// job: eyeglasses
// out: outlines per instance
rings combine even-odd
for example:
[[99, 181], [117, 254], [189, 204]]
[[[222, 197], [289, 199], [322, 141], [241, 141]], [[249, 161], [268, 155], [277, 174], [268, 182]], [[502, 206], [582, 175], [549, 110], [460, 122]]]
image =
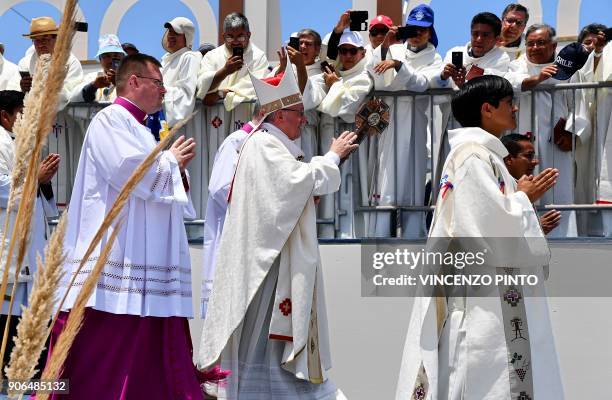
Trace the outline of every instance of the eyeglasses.
[[534, 152], [529, 152], [527, 153], [518, 153], [517, 156], [520, 156], [528, 160], [529, 161], [535, 161], [533, 160], [538, 158]]
[[287, 109], [283, 109], [283, 111], [292, 111], [297, 113], [301, 115], [299, 116], [302, 117], [305, 115], [305, 111], [304, 110], [300, 110], [285, 108]]
[[151, 81], [159, 88], [164, 88], [164, 84], [163, 81], [155, 78], [142, 76], [138, 75], [134, 75], [137, 76], [139, 78], [152, 80]]
[[532, 48], [538, 46], [538, 47], [542, 47], [547, 45], [551, 43], [551, 41], [549, 40], [538, 40], [534, 41], [527, 41], [526, 43], [526, 47]]
[[353, 56], [357, 54], [359, 50], [359, 48], [353, 47], [345, 48], [347, 47], [339, 47], [338, 50], [339, 54], [344, 55], [345, 55], [349, 54]]
[[236, 37], [228, 34], [224, 36], [225, 42], [231, 42], [235, 41], [242, 42], [246, 42], [248, 39], [247, 35], [243, 34], [240, 35]]
[[525, 21], [523, 20], [512, 18], [504, 18], [503, 21], [509, 25], [513, 25], [513, 24], [519, 27], [523, 26], [525, 23]]
[[385, 35], [388, 33], [389, 29], [387, 28], [374, 28], [369, 31], [369, 32], [371, 36], [374, 36]]

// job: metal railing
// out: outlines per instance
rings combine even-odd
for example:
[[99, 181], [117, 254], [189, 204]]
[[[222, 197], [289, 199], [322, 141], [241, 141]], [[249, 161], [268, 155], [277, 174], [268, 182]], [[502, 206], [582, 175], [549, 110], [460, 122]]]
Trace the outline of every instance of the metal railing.
[[[375, 91], [371, 95], [382, 97], [391, 107], [390, 126], [380, 137], [369, 138], [342, 168], [343, 181], [339, 192], [324, 197], [318, 211], [319, 234], [323, 238], [343, 238], [387, 236], [416, 238], [425, 236], [427, 228], [427, 214], [432, 211], [438, 194], [438, 182], [448, 148], [447, 130], [459, 127], [450, 112], [450, 101], [454, 92], [452, 89], [432, 89], [421, 93], [405, 91], [389, 92]], [[199, 220], [186, 223], [191, 226], [202, 225], [206, 208], [208, 179], [213, 165], [215, 153], [225, 137], [251, 118], [253, 103], [246, 103], [229, 112], [223, 106], [203, 107], [182, 132], [200, 143], [197, 156], [188, 167], [191, 177], [191, 194]], [[80, 103], [70, 105], [60, 113], [49, 141], [49, 151], [62, 154], [62, 166], [54, 181], [59, 204], [65, 204], [69, 200], [81, 146], [87, 126], [93, 114], [105, 106]], [[601, 83], [541, 85], [518, 96], [522, 100], [530, 96], [530, 131], [538, 133], [540, 106], [537, 96], [542, 93], [552, 98], [570, 90], [568, 105], [571, 126], [576, 130], [577, 106], [587, 105], [595, 159], [591, 176], [598, 178], [603, 140], [597, 126], [598, 101], [602, 93], [612, 97], [612, 82]], [[311, 129], [315, 136], [306, 138], [313, 141], [317, 154], [325, 154], [332, 137], [343, 130], [352, 129], [353, 125], [342, 120], [319, 114]], [[593, 204], [595, 199], [577, 204], [575, 200], [558, 202], [553, 192], [552, 200], [537, 205], [539, 210], [553, 209], [575, 212], [594, 212], [612, 209], [612, 205]], [[552, 165], [539, 164], [542, 168], [552, 166], [558, 161], [554, 141], [535, 141], [537, 155], [552, 149]], [[547, 131], [552, 132], [558, 111], [553, 101]], [[576, 144], [571, 150], [571, 165], [576, 166]], [[571, 168], [571, 183], [576, 181], [574, 168]], [[595, 193], [598, 182], [594, 179], [591, 193]], [[549, 149], [541, 148], [543, 142]]]

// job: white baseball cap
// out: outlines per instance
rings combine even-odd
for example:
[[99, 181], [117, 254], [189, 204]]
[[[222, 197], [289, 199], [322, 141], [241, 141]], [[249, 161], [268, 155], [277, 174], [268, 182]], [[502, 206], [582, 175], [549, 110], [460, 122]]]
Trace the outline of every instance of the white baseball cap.
[[342, 34], [338, 46], [339, 47], [342, 45], [347, 44], [356, 47], [364, 47], [364, 44], [362, 36], [357, 32], [352, 31], [348, 30], [345, 30]]

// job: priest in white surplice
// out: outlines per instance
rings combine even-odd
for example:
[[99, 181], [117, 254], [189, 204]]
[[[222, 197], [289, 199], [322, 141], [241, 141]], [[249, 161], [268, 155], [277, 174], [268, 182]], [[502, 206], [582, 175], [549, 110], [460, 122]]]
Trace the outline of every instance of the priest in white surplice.
[[[516, 182], [505, 166], [503, 158], [509, 154], [498, 138], [507, 130], [515, 127], [512, 85], [502, 77], [484, 75], [467, 82], [452, 101], [453, 115], [464, 127], [449, 132], [451, 151], [445, 163], [434, 218], [427, 243], [428, 251], [453, 251], [448, 246], [436, 247], [451, 238], [455, 244], [467, 243], [471, 237], [494, 249], [484, 259], [484, 263], [464, 272], [485, 275], [527, 273], [538, 276], [539, 282], [536, 286], [482, 286], [475, 292], [473, 287], [466, 287], [463, 293], [438, 297], [416, 297], [406, 339], [396, 398], [444, 400], [477, 399], [511, 400], [522, 399], [563, 400], [563, 390], [543, 282], [550, 253], [532, 205], [544, 192], [554, 185], [558, 171], [549, 168], [536, 177], [523, 177]], [[450, 273], [455, 276], [463, 266], [450, 264]], [[471, 252], [484, 247], [470, 247]], [[424, 265], [422, 272], [430, 272]]]
[[182, 17], [177, 17], [163, 25], [166, 29], [162, 41], [162, 45], [167, 52], [161, 58], [163, 80], [166, 90], [164, 101], [165, 118], [170, 128], [178, 122], [187, 117], [193, 112], [196, 100], [197, 75], [202, 57], [200, 51], [192, 51], [195, 29], [194, 25], [189, 19]]
[[[375, 175], [369, 177], [372, 181], [369, 185], [369, 199], [371, 205], [399, 205], [422, 206], [425, 198], [425, 182], [427, 155], [426, 145], [430, 136], [431, 100], [430, 96], [399, 96], [395, 102], [391, 97], [383, 99], [389, 104], [390, 124], [378, 139], [377, 148], [369, 162]], [[427, 89], [430, 83], [439, 73], [443, 60], [436, 51], [438, 40], [434, 27], [434, 12], [428, 5], [419, 5], [411, 10], [405, 24], [416, 30], [417, 35], [407, 39], [405, 45], [394, 38], [398, 28], [393, 27], [382, 45], [375, 49], [367, 67], [374, 82], [375, 90], [395, 91], [402, 90], [421, 92]], [[392, 235], [391, 218], [390, 213], [369, 213], [366, 223], [366, 236], [387, 237]], [[404, 212], [402, 214], [402, 236], [407, 239], [426, 236], [424, 215], [420, 212]]]
[[259, 130], [252, 132], [242, 147], [230, 194], [230, 199], [218, 254], [212, 295], [205, 320], [198, 362], [200, 369], [207, 369], [217, 363], [231, 371], [226, 385], [219, 385], [219, 397], [231, 399], [334, 399], [343, 397], [327, 376], [331, 366], [323, 281], [316, 233], [314, 196], [337, 191], [340, 184], [339, 161], [358, 146], [351, 144], [356, 135], [346, 132], [336, 138], [326, 156], [314, 157], [310, 163], [300, 162], [303, 154], [293, 141], [299, 137], [301, 126], [305, 121], [303, 104], [292, 68], [288, 69], [277, 88], [252, 78], [264, 114], [269, 114]]
[[[526, 35], [527, 53], [511, 63], [506, 78], [510, 81], [519, 97], [519, 115], [517, 133], [524, 134], [530, 132], [534, 135], [541, 168], [555, 167], [560, 173], [558, 184], [541, 199], [542, 204], [573, 204], [575, 178], [572, 145], [575, 131], [578, 140], [583, 140], [584, 129], [576, 129], [570, 126], [573, 121], [571, 114], [573, 109], [571, 105], [572, 93], [568, 91], [556, 91], [552, 93], [544, 91], [529, 92], [539, 84], [553, 84], [564, 83], [571, 78], [571, 74], [562, 74], [554, 63], [557, 44], [554, 28], [544, 24], [534, 24], [528, 28]], [[549, 237], [575, 237], [577, 233], [576, 211], [562, 211], [562, 219], [560, 225]], [[575, 122], [579, 128], [584, 125], [578, 115]], [[581, 45], [577, 44], [580, 50]]]
[[[349, 124], [355, 122], [355, 114], [374, 84], [365, 68], [367, 62], [363, 39], [359, 33], [346, 30], [341, 35], [338, 47], [338, 64], [335, 70], [325, 69], [322, 73], [309, 78], [304, 93], [304, 106], [307, 110], [316, 109], [321, 112], [320, 139], [322, 148], [326, 148], [334, 137], [336, 129], [335, 121]], [[352, 192], [352, 183], [350, 177], [353, 172], [351, 162], [359, 162], [363, 170], [360, 176], [366, 177], [367, 153], [361, 149], [358, 160], [350, 159], [341, 169], [343, 177], [343, 187], [339, 194], [339, 206], [342, 211], [346, 211], [346, 215], [339, 216], [340, 236], [347, 238], [355, 237], [356, 232], [354, 216], [352, 198], [346, 194]], [[320, 201], [321, 218], [334, 218], [334, 200], [332, 196], [328, 196]], [[362, 201], [367, 202], [367, 185], [362, 183]], [[338, 121], [330, 117], [339, 117]]]
[[502, 24], [501, 33], [497, 41], [497, 47], [506, 52], [510, 58], [510, 60], [515, 60], [525, 53], [525, 38], [523, 34], [529, 19], [528, 9], [523, 5], [515, 3], [511, 3], [505, 7], [502, 13]]
[[[167, 151], [163, 151], [140, 183], [136, 185], [121, 215], [122, 224], [98, 283], [87, 303], [84, 322], [65, 363], [62, 378], [70, 379], [70, 398], [131, 399], [136, 398], [159, 399], [202, 399], [202, 394], [191, 358], [191, 343], [187, 321], [192, 315], [191, 274], [189, 250], [183, 217], [193, 212], [189, 196], [189, 180], [184, 168], [194, 156], [195, 142], [180, 137]], [[62, 287], [64, 292], [91, 240], [127, 179], [157, 144], [143, 122], [146, 116], [161, 109], [164, 93], [160, 63], [153, 57], [143, 54], [136, 54], [123, 59], [116, 76], [118, 96], [114, 103], [95, 115], [86, 134], [69, 209], [65, 248], [67, 256]], [[107, 239], [103, 239], [76, 278], [52, 333], [51, 342], [53, 346], [83, 283], [89, 274]]]

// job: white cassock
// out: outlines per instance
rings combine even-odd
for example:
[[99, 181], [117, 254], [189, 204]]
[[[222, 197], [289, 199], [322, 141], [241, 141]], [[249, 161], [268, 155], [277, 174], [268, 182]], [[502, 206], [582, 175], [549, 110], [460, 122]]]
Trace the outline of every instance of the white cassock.
[[245, 141], [239, 159], [219, 250], [212, 294], [203, 328], [201, 345], [197, 363], [201, 370], [220, 362], [222, 369], [231, 369], [227, 385], [220, 388], [220, 398], [237, 399], [341, 399], [339, 392], [327, 376], [331, 364], [322, 273], [316, 231], [316, 220], [313, 196], [336, 191], [340, 184], [337, 155], [316, 156], [308, 164], [296, 160], [302, 152], [285, 134], [273, 125], [265, 123]]
[[[559, 168], [559, 175], [556, 185], [541, 198], [540, 204], [574, 204], [574, 185], [573, 158], [572, 151], [562, 152], [554, 142], [553, 129], [561, 117], [566, 120], [565, 129], [571, 129], [570, 124], [572, 123], [570, 102], [571, 92], [565, 91], [556, 91], [554, 95], [554, 115], [551, 122], [551, 110], [553, 103], [550, 93], [543, 91], [534, 92], [535, 100], [534, 110], [535, 116], [535, 126], [532, 126], [532, 92], [521, 93], [521, 85], [524, 79], [532, 76], [539, 75], [541, 69], [552, 64], [535, 64], [528, 61], [525, 55], [510, 64], [508, 72], [505, 76], [513, 86], [515, 93], [520, 94], [517, 132], [521, 134], [532, 132], [536, 139], [536, 150], [539, 160], [539, 171], [548, 168]], [[547, 237], [575, 237], [577, 233], [576, 211], [563, 211], [559, 226], [550, 233]], [[542, 84], [555, 84], [566, 82], [550, 78]], [[580, 129], [579, 133], [585, 131]]]
[[500, 46], [498, 46], [498, 48], [505, 52], [509, 56], [510, 60], [511, 61], [515, 60], [524, 55], [526, 51], [525, 42], [525, 36], [521, 34], [521, 37], [519, 45], [514, 47]]
[[[91, 72], [86, 75], [85, 76], [80, 84], [76, 86], [71, 95], [71, 102], [84, 102], [82, 91], [85, 86], [91, 83], [100, 75], [104, 73], [102, 68], [97, 71]], [[100, 88], [96, 90], [95, 94], [94, 103], [111, 103], [115, 100], [117, 96], [116, 91], [116, 87], [112, 84], [108, 87]], [[87, 116], [83, 118], [87, 118], [89, 120], [92, 116]]]
[[[355, 120], [355, 114], [372, 88], [373, 83], [366, 69], [367, 59], [363, 58], [350, 70], [335, 69], [341, 78], [329, 88], [325, 85], [323, 74], [315, 75], [309, 78], [303, 97], [304, 106], [306, 110], [316, 109], [321, 112], [320, 137], [320, 149], [328, 149], [336, 133], [350, 129]], [[363, 230], [354, 226], [351, 176], [353, 172], [352, 163], [356, 161], [351, 158], [341, 166], [342, 185], [339, 195], [339, 203], [340, 213], [347, 212], [339, 217], [340, 237], [345, 238], [356, 238], [356, 231]], [[334, 218], [334, 201], [332, 195], [321, 199], [319, 206], [320, 218]], [[361, 189], [362, 195], [361, 202], [367, 202], [367, 188], [364, 184]], [[359, 150], [359, 157], [367, 165], [367, 151]], [[368, 176], [364, 170], [363, 177]], [[329, 231], [328, 227], [322, 228]]]
[[[59, 94], [58, 105], [58, 112], [64, 109], [70, 101], [74, 90], [83, 80], [83, 72], [80, 61], [71, 53], [67, 62], [67, 67], [68, 69], [64, 84]], [[36, 65], [38, 60], [38, 56], [35, 51], [30, 51], [28, 50], [23, 58], [19, 61], [18, 66], [19, 70], [28, 71], [33, 78], [36, 69]], [[21, 77], [19, 75], [18, 85]]]
[[208, 186], [208, 196], [205, 219], [203, 245], [203, 272], [201, 310], [202, 319], [206, 316], [206, 312], [212, 289], [217, 252], [223, 229], [227, 207], [227, 201], [241, 146], [249, 134], [246, 130], [240, 129], [227, 137], [220, 146], [215, 157], [214, 164]]
[[[11, 315], [21, 315], [21, 306], [26, 305], [33, 286], [32, 280], [37, 269], [36, 257], [38, 253], [44, 262], [44, 248], [48, 234], [47, 218], [57, 214], [57, 210], [54, 199], [48, 200], [39, 192], [35, 202], [34, 213], [31, 221], [30, 242], [27, 249], [27, 256], [21, 269]], [[0, 235], [1, 237], [7, 214], [7, 209], [11, 186], [12, 172], [14, 165], [14, 142], [10, 133], [0, 125]], [[0, 274], [4, 269], [10, 241], [20, 200], [18, 196], [9, 214], [10, 220], [0, 267]], [[9, 284], [7, 291], [8, 296], [11, 292], [11, 286], [14, 282], [16, 255], [10, 264], [8, 280]], [[8, 314], [9, 301], [5, 299], [2, 306], [2, 314]]]
[[[103, 312], [141, 316], [167, 317], [171, 316], [192, 317], [191, 273], [189, 249], [183, 219], [188, 208], [192, 211], [190, 200], [184, 188], [177, 161], [170, 151], [163, 151], [131, 194], [119, 218], [122, 222], [120, 230], [94, 292], [87, 302], [87, 306]], [[122, 106], [113, 104], [98, 112], [91, 123], [85, 137], [68, 212], [68, 226], [65, 239], [66, 261], [64, 266], [65, 274], [61, 283], [61, 291], [65, 291], [68, 283], [102, 221], [112, 206], [122, 186], [137, 167], [157, 144], [148, 129], [140, 123]], [[71, 309], [83, 283], [91, 271], [110, 234], [109, 230], [79, 274], [64, 304], [64, 310]]]
[[[579, 140], [576, 144], [576, 159], [577, 165], [576, 180], [576, 202], [584, 203], [612, 204], [612, 121], [610, 117], [612, 113], [612, 90], [608, 88], [597, 89], [597, 100], [593, 89], [580, 89], [577, 94], [584, 107], [577, 107], [590, 122], [585, 140]], [[595, 55], [592, 51], [584, 66], [571, 79], [581, 83], [601, 82], [612, 80], [612, 46], [609, 42], [603, 49], [597, 69], [594, 68]], [[612, 211], [604, 210], [600, 215], [594, 216], [588, 220], [589, 235], [603, 235], [608, 237], [612, 236]]]
[[[392, 97], [382, 99], [390, 106], [390, 116], [389, 127], [378, 139], [378, 143], [370, 142], [370, 146], [377, 145], [378, 149], [373, 154], [375, 158], [369, 160], [369, 165], [374, 167], [374, 176], [369, 175], [369, 200], [372, 205], [409, 205], [416, 206], [423, 205], [425, 194], [425, 182], [427, 167], [427, 153], [426, 146], [430, 132], [430, 96], [415, 97], [409, 96], [397, 97], [397, 108]], [[376, 74], [372, 69], [382, 61], [380, 46], [376, 49], [367, 68], [374, 81], [375, 90], [395, 91], [406, 90], [421, 92], [427, 89], [429, 83], [439, 72], [442, 62], [433, 45], [429, 43], [426, 48], [416, 53], [401, 44], [394, 45], [389, 48], [386, 58], [402, 62], [400, 70], [390, 69], [383, 74]], [[402, 212], [403, 237], [422, 237], [426, 234], [424, 213], [416, 213]], [[387, 212], [368, 215], [366, 231], [368, 236], [388, 237], [391, 233], [391, 218]], [[397, 167], [395, 158], [397, 153]]]
[[[545, 269], [550, 253], [532, 205], [525, 193], [516, 191], [516, 182], [505, 167], [503, 159], [508, 153], [498, 138], [479, 128], [462, 128], [449, 131], [451, 150], [444, 167], [443, 195], [438, 196], [435, 214], [427, 245], [430, 250], [446, 251], [450, 248], [435, 247], [442, 243], [441, 238], [454, 238], [458, 244], [461, 238], [477, 238], [497, 251], [498, 258], [485, 256], [485, 263], [468, 272], [483, 274], [510, 273], [535, 274], [540, 282], [533, 286], [490, 286], [489, 297], [466, 296], [416, 297], [407, 334], [396, 398], [444, 400], [477, 399], [511, 400], [522, 399], [562, 400], [564, 396], [559, 367], [543, 284]], [[464, 293], [474, 293], [475, 288], [468, 288]], [[502, 241], [484, 240], [502, 237]]]
[[161, 70], [166, 91], [163, 105], [167, 124], [171, 127], [188, 116], [193, 112], [196, 100], [197, 80], [198, 73], [202, 56], [199, 51], [191, 51], [189, 48], [185, 47], [175, 52], [164, 54], [161, 60], [162, 68]]
[[6, 59], [0, 53], [0, 90], [10, 90], [21, 91], [19, 83], [21, 78], [19, 72], [17, 65], [12, 63]]
[[[431, 145], [432, 156], [434, 159], [434, 169], [432, 182], [437, 182], [440, 178], [441, 169], [448, 154], [449, 148], [447, 130], [460, 127], [459, 123], [453, 118], [450, 103], [451, 99], [450, 96], [440, 96], [435, 100], [440, 103], [440, 112], [434, 116], [434, 141]], [[469, 41], [466, 45], [454, 47], [447, 51], [439, 72], [440, 74], [446, 64], [452, 63], [452, 52], [462, 52], [463, 63], [468, 73], [472, 66], [476, 66], [484, 70], [484, 75], [495, 75], [503, 77], [506, 73], [510, 62], [510, 58], [506, 52], [497, 47], [495, 47], [481, 57], [473, 57], [471, 54], [471, 44]], [[430, 83], [430, 87], [443, 88], [450, 87], [458, 89], [451, 77], [445, 81], [441, 80], [439, 74]]]
[[221, 104], [204, 108], [204, 136], [202, 143], [208, 153], [208, 170], [201, 173], [206, 177], [212, 169], [215, 153], [225, 138], [232, 132], [236, 131], [245, 123], [250, 120], [253, 114], [252, 104], [242, 104], [257, 99], [248, 72], [249, 71], [258, 78], [262, 78], [268, 74], [268, 62], [264, 52], [250, 42], [243, 55], [244, 63], [243, 68], [225, 78], [217, 88], [211, 90], [210, 86], [216, 72], [220, 70], [231, 56], [231, 50], [222, 45], [208, 52], [202, 59], [198, 73], [197, 98], [202, 99], [210, 92], [214, 93], [220, 90], [228, 89], [230, 91]]

